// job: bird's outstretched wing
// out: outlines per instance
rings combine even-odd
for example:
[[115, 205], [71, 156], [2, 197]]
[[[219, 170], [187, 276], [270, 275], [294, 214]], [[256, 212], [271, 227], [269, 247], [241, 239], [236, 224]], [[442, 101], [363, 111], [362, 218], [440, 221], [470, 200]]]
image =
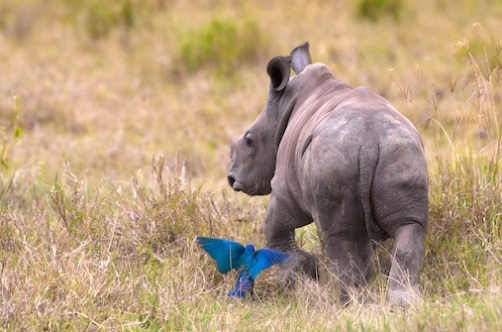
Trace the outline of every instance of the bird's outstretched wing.
[[248, 271], [251, 278], [255, 279], [258, 274], [263, 270], [275, 264], [282, 263], [289, 255], [285, 253], [271, 249], [263, 248], [256, 251], [248, 267]]
[[216, 262], [218, 269], [220, 273], [226, 273], [232, 269], [239, 269], [241, 265], [240, 258], [244, 251], [245, 247], [239, 243], [228, 240], [215, 238], [203, 237], [197, 237], [197, 241], [200, 247], [206, 251]]
[[235, 285], [233, 289], [229, 291], [228, 296], [230, 297], [245, 298], [245, 295], [247, 291], [252, 291], [254, 287], [254, 280], [250, 278], [250, 277], [246, 271], [241, 271]]

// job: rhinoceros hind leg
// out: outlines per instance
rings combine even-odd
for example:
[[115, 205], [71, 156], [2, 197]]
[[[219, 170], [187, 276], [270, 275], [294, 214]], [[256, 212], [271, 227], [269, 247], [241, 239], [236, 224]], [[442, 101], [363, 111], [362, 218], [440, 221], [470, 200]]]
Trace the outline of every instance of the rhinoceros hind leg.
[[420, 299], [420, 293], [418, 287], [419, 277], [418, 279], [419, 268], [421, 264], [424, 250], [424, 242], [425, 232], [424, 228], [417, 224], [408, 224], [399, 228], [396, 232], [394, 236], [393, 260], [389, 276], [389, 290], [387, 298], [387, 304], [403, 306], [412, 305]]
[[326, 243], [326, 251], [332, 265], [332, 269], [339, 282], [339, 297], [341, 302], [345, 305], [350, 303], [352, 296], [356, 296], [359, 292], [360, 288], [366, 285], [370, 274], [371, 266], [370, 261], [372, 249], [369, 239], [363, 240], [345, 240], [338, 237], [330, 237], [329, 239], [325, 239]]

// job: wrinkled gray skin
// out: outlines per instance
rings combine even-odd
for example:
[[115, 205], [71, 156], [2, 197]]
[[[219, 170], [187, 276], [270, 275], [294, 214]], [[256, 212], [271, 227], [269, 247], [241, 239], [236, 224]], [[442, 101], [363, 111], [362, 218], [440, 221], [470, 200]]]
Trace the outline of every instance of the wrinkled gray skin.
[[[335, 78], [324, 64], [312, 64], [307, 42], [294, 49], [289, 57], [275, 57], [268, 64], [267, 71], [271, 81], [268, 99], [263, 111], [244, 134], [234, 139], [231, 145], [231, 169], [227, 178], [233, 189], [251, 195], [271, 195], [264, 224], [266, 246], [290, 253], [291, 257], [282, 267], [288, 271], [301, 271], [313, 277], [317, 277], [315, 256], [301, 250], [295, 241], [294, 230], [315, 221], [322, 236], [325, 251], [341, 284], [340, 299], [347, 304], [354, 289], [365, 284], [370, 272], [370, 258], [373, 250], [371, 242], [393, 238], [393, 261], [389, 277], [389, 291], [387, 299], [389, 303], [402, 305], [415, 302], [419, 297], [418, 276], [423, 254], [428, 217], [428, 173], [422, 143], [415, 127], [383, 98], [363, 87], [354, 88]], [[290, 67], [298, 74], [290, 78]]]

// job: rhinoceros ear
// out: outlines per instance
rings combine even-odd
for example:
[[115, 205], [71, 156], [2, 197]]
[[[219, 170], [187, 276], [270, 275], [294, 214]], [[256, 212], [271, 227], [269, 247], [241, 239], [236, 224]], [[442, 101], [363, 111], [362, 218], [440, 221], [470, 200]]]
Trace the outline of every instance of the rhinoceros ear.
[[278, 92], [283, 90], [286, 86], [289, 80], [290, 74], [290, 65], [291, 61], [290, 57], [278, 56], [270, 60], [267, 67], [267, 72], [271, 80], [271, 89]]
[[304, 68], [312, 63], [311, 57], [309, 51], [309, 43], [305, 42], [292, 50], [291, 55], [292, 67], [296, 74], [298, 74], [303, 71]]

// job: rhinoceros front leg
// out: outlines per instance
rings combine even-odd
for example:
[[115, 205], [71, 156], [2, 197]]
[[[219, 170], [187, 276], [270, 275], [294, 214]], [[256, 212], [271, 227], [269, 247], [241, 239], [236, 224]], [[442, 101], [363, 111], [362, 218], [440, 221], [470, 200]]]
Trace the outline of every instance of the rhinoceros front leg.
[[280, 251], [287, 252], [290, 256], [281, 266], [281, 274], [285, 282], [290, 286], [294, 284], [295, 276], [296, 273], [301, 273], [316, 279], [318, 278], [318, 273], [315, 255], [306, 252], [299, 248], [295, 239], [295, 229], [306, 225], [312, 222], [311, 217], [307, 216], [297, 207], [279, 199], [272, 195], [269, 204], [264, 224], [264, 231], [266, 246]]
[[400, 306], [404, 306], [412, 304], [416, 302], [420, 299], [420, 293], [418, 287], [419, 279], [418, 275], [423, 256], [424, 248], [425, 229], [421, 226], [417, 224], [409, 224], [400, 227], [396, 232], [394, 239], [393, 260], [389, 276], [389, 289], [387, 301], [391, 305], [395, 304]]

